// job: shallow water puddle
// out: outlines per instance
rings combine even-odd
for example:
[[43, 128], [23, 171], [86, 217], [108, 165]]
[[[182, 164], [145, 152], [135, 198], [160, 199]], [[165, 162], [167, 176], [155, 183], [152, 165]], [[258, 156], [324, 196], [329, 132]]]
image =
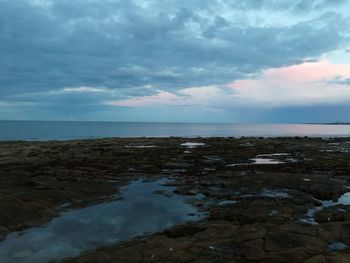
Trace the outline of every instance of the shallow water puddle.
[[221, 200], [223, 201], [219, 201], [216, 205], [221, 206], [233, 205], [238, 203], [238, 201], [234, 200]]
[[305, 216], [306, 216], [306, 218], [302, 218], [301, 217], [300, 222], [307, 224], [313, 225], [317, 225], [318, 223], [315, 219], [315, 217], [316, 213], [322, 210], [322, 207], [315, 207], [308, 209], [308, 210]]
[[331, 200], [318, 200], [316, 201], [320, 201], [322, 205], [317, 207], [310, 208], [307, 212], [306, 214], [306, 218], [300, 219], [301, 222], [314, 225], [317, 225], [318, 223], [315, 219], [315, 214], [319, 212], [324, 208], [330, 207], [338, 205], [350, 205], [350, 192], [346, 192], [348, 193], [345, 193], [338, 198], [337, 202], [335, 202]]
[[347, 245], [341, 242], [335, 242], [330, 244], [329, 243], [328, 250], [331, 251], [340, 250], [347, 249], [348, 247]]
[[185, 142], [187, 143], [182, 143], [181, 146], [183, 146], [187, 148], [192, 149], [196, 148], [200, 146], [204, 146], [205, 144], [205, 143], [189, 142]]
[[252, 165], [262, 165], [260, 164], [267, 165], [284, 164], [286, 160], [287, 161], [296, 161], [294, 160], [289, 158], [284, 161], [276, 159], [279, 157], [279, 158], [289, 156], [291, 155], [288, 153], [273, 153], [271, 154], [264, 154], [258, 155], [254, 158], [248, 159], [252, 162], [243, 163], [239, 163], [226, 165], [226, 166], [231, 167], [239, 166]]
[[350, 192], [346, 192], [348, 193], [345, 193], [341, 196], [340, 197], [338, 200], [338, 204], [346, 205], [350, 205]]
[[253, 158], [249, 160], [253, 161], [249, 163], [240, 163], [225, 165], [229, 167], [242, 166], [254, 165], [261, 164], [269, 164], [267, 165], [276, 164], [283, 164], [284, 162], [269, 158]]
[[255, 194], [243, 194], [239, 196], [242, 198], [253, 198], [257, 197], [268, 198], [278, 198], [283, 199], [292, 197], [288, 194], [287, 190], [274, 190], [263, 188], [259, 193]]
[[259, 196], [263, 197], [272, 198], [288, 198], [290, 197], [288, 193], [284, 191], [272, 190], [268, 189], [264, 189], [260, 192]]
[[280, 164], [284, 163], [284, 162], [277, 160], [269, 158], [254, 158], [250, 160], [254, 161], [253, 162], [253, 164]]
[[[126, 186], [121, 188], [122, 200], [96, 205], [63, 213], [43, 227], [32, 228], [25, 231], [12, 233], [0, 245], [1, 262], [12, 263], [46, 263], [72, 256], [75, 256], [84, 251], [131, 238], [166, 229], [176, 224], [202, 219], [204, 215], [198, 212], [194, 206], [186, 202], [186, 197], [174, 194], [170, 196], [153, 194], [157, 191], [173, 191], [175, 187], [163, 185], [171, 180], [162, 179], [153, 182], [135, 181]], [[195, 198], [200, 198], [198, 194]]]
[[277, 157], [286, 156], [290, 156], [290, 154], [288, 153], [273, 153], [271, 154], [261, 154], [256, 156], [259, 157], [272, 157], [276, 156]]
[[141, 148], [139, 149], [144, 148], [156, 148], [159, 146], [149, 145], [127, 145], [123, 147], [128, 148]]

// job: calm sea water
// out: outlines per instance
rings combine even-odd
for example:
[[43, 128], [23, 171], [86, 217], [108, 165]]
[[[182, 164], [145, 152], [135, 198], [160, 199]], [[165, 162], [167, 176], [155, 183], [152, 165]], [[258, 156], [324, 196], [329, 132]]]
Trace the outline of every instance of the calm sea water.
[[143, 123], [121, 122], [82, 122], [48, 121], [0, 121], [0, 140], [59, 140], [82, 139], [112, 137], [167, 137], [171, 136], [190, 137], [195, 137], [199, 136], [206, 137], [210, 137], [214, 136], [221, 137], [262, 136], [264, 137], [291, 136], [318, 136], [327, 137], [350, 136], [350, 125], [330, 125], [308, 124], [210, 124], [188, 123]]

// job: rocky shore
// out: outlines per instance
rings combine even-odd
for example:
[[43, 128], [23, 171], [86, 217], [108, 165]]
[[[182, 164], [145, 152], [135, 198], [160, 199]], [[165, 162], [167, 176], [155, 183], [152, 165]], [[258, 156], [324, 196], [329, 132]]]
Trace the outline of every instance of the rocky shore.
[[95, 262], [236, 262], [240, 263], [259, 262], [273, 263], [292, 262], [319, 263], [335, 263], [350, 262], [350, 196], [350, 153], [350, 138], [288, 138], [138, 138], [35, 142], [0, 142], [0, 240], [4, 240], [9, 233], [43, 225], [63, 212], [115, 199], [119, 188], [126, 185], [132, 180], [143, 178], [170, 178], [172, 186], [176, 186], [175, 194], [190, 196], [202, 194], [205, 198], [191, 202], [207, 215], [205, 219], [176, 226], [165, 231], [85, 252], [77, 257], [65, 260], [70, 263]]

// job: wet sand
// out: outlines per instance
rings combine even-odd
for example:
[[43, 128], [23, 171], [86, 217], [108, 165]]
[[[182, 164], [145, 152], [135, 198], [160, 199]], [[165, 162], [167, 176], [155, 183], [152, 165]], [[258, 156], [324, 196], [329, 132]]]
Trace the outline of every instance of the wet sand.
[[[0, 241], [10, 233], [44, 225], [61, 213], [115, 200], [119, 189], [134, 180], [168, 178], [175, 194], [190, 197], [199, 194], [205, 195], [201, 200], [193, 199], [192, 204], [208, 217], [196, 222], [182, 224], [167, 230], [124, 242], [113, 244], [88, 252], [64, 262], [249, 262], [350, 262], [350, 196], [346, 194], [350, 189], [350, 138], [325, 139], [324, 138], [290, 138], [158, 138], [110, 139], [50, 142], [0, 142]], [[168, 193], [158, 192], [153, 194], [163, 195]]]

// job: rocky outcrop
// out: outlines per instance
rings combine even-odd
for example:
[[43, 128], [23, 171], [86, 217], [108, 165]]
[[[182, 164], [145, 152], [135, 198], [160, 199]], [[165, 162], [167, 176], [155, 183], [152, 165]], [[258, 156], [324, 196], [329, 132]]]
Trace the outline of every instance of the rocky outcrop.
[[[335, 200], [350, 189], [350, 154], [334, 150], [335, 144], [340, 147], [348, 142], [347, 138], [324, 140], [320, 138], [239, 138], [195, 138], [190, 141], [205, 144], [189, 149], [181, 145], [187, 142], [187, 138], [126, 138], [59, 142], [0, 142], [0, 236], [0, 240], [4, 239], [9, 233], [46, 223], [63, 211], [115, 199], [119, 187], [133, 179], [166, 177], [172, 180], [167, 184], [177, 187], [175, 191], [153, 192], [161, 196], [186, 195], [199, 210], [208, 215], [205, 220], [174, 227], [163, 232], [87, 252], [66, 262], [228, 262], [246, 263], [259, 262], [269, 263], [296, 262], [315, 263], [350, 262], [350, 253], [348, 249], [332, 250], [330, 244], [339, 242], [350, 246], [350, 218], [348, 205], [336, 205], [313, 211], [314, 207], [321, 207], [325, 200]], [[278, 161], [278, 165], [270, 164], [253, 164], [252, 159], [258, 156]], [[192, 196], [200, 195], [204, 198], [192, 201]]]

